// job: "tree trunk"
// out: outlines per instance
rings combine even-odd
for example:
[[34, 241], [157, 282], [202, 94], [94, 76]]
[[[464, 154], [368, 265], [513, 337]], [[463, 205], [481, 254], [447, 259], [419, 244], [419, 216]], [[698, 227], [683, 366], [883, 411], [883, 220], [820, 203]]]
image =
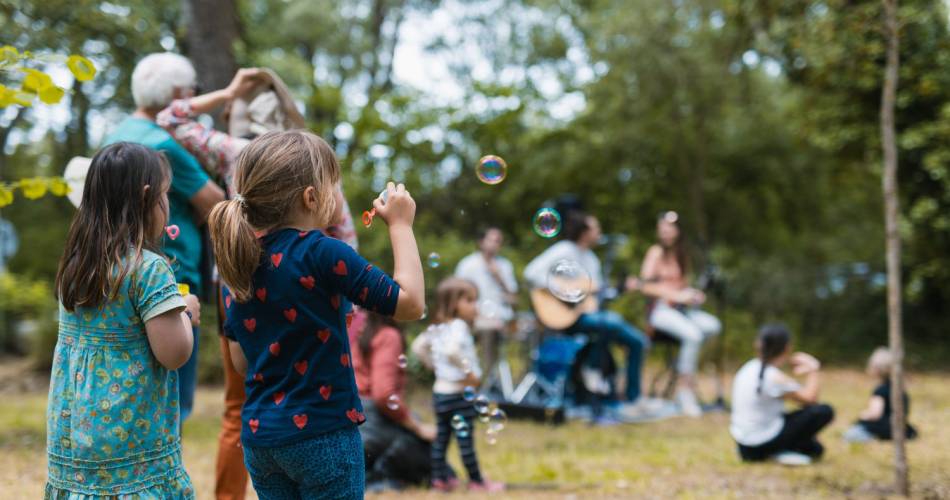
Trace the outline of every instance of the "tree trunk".
[[208, 92], [226, 87], [238, 69], [233, 50], [233, 44], [238, 35], [238, 18], [234, 0], [184, 0], [184, 10], [187, 16], [187, 54], [194, 65], [197, 73], [198, 83], [201, 92]]
[[895, 471], [895, 486], [898, 493], [905, 496], [909, 495], [909, 478], [905, 444], [905, 410], [903, 402], [903, 360], [904, 354], [902, 328], [901, 293], [901, 244], [898, 225], [899, 204], [897, 181], [898, 157], [895, 133], [895, 104], [899, 63], [899, 38], [897, 16], [897, 0], [883, 0], [884, 19], [887, 47], [887, 56], [881, 102], [881, 129], [884, 165], [882, 182], [885, 207], [888, 324], [889, 342], [893, 357], [891, 380], [892, 433], [895, 449], [894, 461]]

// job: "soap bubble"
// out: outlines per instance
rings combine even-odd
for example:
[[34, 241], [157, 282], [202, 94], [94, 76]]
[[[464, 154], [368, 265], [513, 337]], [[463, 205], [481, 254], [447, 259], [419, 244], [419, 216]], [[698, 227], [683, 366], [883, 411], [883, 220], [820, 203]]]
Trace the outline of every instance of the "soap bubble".
[[488, 424], [490, 421], [490, 413], [486, 411], [486, 412], [478, 414], [478, 421], [484, 424]]
[[467, 423], [462, 415], [456, 413], [451, 419], [450, 424], [453, 429], [458, 430], [463, 427], [467, 425]]
[[463, 426], [458, 429], [456, 429], [456, 432], [459, 438], [467, 438], [470, 434], [470, 427], [466, 422]]
[[497, 433], [504, 429], [507, 422], [508, 418], [506, 414], [503, 410], [499, 408], [495, 408], [490, 414], [489, 423], [489, 429]]
[[557, 210], [552, 208], [541, 208], [534, 214], [533, 221], [533, 227], [535, 232], [540, 236], [546, 238], [552, 238], [558, 235], [561, 230], [561, 216]]
[[428, 255], [427, 260], [427, 264], [430, 268], [434, 269], [439, 267], [441, 263], [441, 257], [437, 252], [433, 252]]
[[406, 355], [404, 354], [400, 354], [397, 358], [397, 365], [402, 369], [406, 369], [408, 365], [408, 359]]
[[495, 445], [497, 442], [497, 432], [494, 431], [490, 428], [486, 430], [486, 440], [489, 445]]
[[473, 405], [477, 413], [487, 415], [489, 412], [489, 400], [485, 395], [481, 394], [474, 398], [474, 402]]
[[507, 164], [502, 158], [494, 155], [486, 155], [480, 159], [476, 169], [476, 174], [480, 181], [486, 184], [493, 185], [499, 184], [506, 178], [507, 170]]
[[395, 411], [399, 409], [400, 405], [400, 399], [397, 394], [393, 394], [388, 397], [386, 405], [388, 409]]
[[570, 303], [577, 303], [586, 298], [592, 287], [592, 279], [590, 273], [576, 261], [563, 259], [554, 263], [547, 273], [547, 287], [551, 294], [563, 301]]
[[466, 401], [471, 402], [475, 400], [476, 394], [474, 387], [466, 386], [463, 390], [463, 397]]
[[381, 199], [384, 204], [388, 201], [388, 189], [385, 189], [380, 192], [378, 198]]

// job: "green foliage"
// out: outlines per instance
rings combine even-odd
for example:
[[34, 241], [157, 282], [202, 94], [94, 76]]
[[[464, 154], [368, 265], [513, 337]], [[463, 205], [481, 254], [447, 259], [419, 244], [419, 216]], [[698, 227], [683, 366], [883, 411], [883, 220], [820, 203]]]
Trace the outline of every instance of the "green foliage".
[[[55, 318], [56, 312], [56, 305], [49, 281], [43, 280], [34, 280], [6, 272], [0, 272], [0, 344], [3, 348], [17, 350], [27, 348], [32, 354], [38, 368], [45, 368], [51, 366], [52, 354], [57, 335]], [[31, 345], [26, 346], [20, 345], [20, 339], [15, 338], [15, 326], [21, 320], [32, 320], [36, 322]]]

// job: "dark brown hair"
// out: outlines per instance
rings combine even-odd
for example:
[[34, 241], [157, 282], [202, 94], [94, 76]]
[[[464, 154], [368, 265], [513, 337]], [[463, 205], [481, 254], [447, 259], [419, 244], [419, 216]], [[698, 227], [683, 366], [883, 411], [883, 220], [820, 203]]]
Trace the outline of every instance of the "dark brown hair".
[[[141, 263], [143, 249], [160, 254], [161, 229], [167, 221], [153, 218], [154, 207], [165, 203], [164, 193], [167, 189], [170, 177], [168, 164], [164, 156], [142, 145], [122, 142], [103, 147], [93, 158], [85, 180], [81, 202], [67, 235], [64, 251], [59, 264], [55, 286], [57, 296], [67, 311], [73, 311], [78, 307], [97, 307], [106, 301], [115, 299], [125, 277]], [[167, 207], [163, 206], [162, 211], [167, 215]]]
[[239, 303], [251, 299], [253, 274], [259, 264], [262, 248], [254, 232], [272, 230], [284, 224], [305, 190], [311, 186], [316, 188], [320, 228], [330, 224], [336, 206], [335, 187], [340, 178], [340, 168], [332, 148], [319, 136], [305, 131], [293, 130], [268, 132], [251, 141], [239, 155], [235, 178], [236, 198], [216, 204], [209, 216], [210, 236], [220, 275]]
[[786, 327], [780, 324], [767, 324], [760, 329], [757, 336], [756, 345], [761, 363], [758, 379], [757, 393], [761, 393], [762, 385], [765, 371], [769, 363], [784, 353], [791, 339], [791, 335]]
[[[658, 218], [658, 224], [665, 222], [674, 225], [678, 230], [678, 234], [676, 240], [670, 248], [661, 246], [664, 254], [671, 253], [676, 261], [684, 278], [687, 275], [689, 263], [687, 253], [685, 240], [682, 229], [678, 221], [678, 216], [673, 212], [666, 211], [660, 214]], [[672, 214], [675, 216], [671, 219], [668, 214]]]
[[445, 323], [457, 317], [457, 305], [459, 300], [465, 296], [470, 295], [477, 299], [478, 295], [477, 287], [470, 281], [465, 279], [454, 277], [450, 277], [442, 281], [438, 286], [436, 292], [436, 310], [433, 316], [433, 323], [438, 324]]

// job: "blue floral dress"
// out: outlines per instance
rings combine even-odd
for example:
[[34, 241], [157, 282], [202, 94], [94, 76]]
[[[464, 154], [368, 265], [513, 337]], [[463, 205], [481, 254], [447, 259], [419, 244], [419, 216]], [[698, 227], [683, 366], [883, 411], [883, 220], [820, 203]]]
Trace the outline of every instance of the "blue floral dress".
[[150, 352], [144, 322], [165, 312], [185, 307], [170, 267], [162, 257], [146, 251], [139, 267], [125, 278], [116, 299], [95, 308], [78, 308], [72, 313], [60, 307], [59, 336], [54, 355], [47, 411], [48, 479], [45, 498], [77, 500], [101, 497], [153, 499], [194, 498], [194, 489], [181, 461], [178, 382], [176, 372], [165, 369]]

